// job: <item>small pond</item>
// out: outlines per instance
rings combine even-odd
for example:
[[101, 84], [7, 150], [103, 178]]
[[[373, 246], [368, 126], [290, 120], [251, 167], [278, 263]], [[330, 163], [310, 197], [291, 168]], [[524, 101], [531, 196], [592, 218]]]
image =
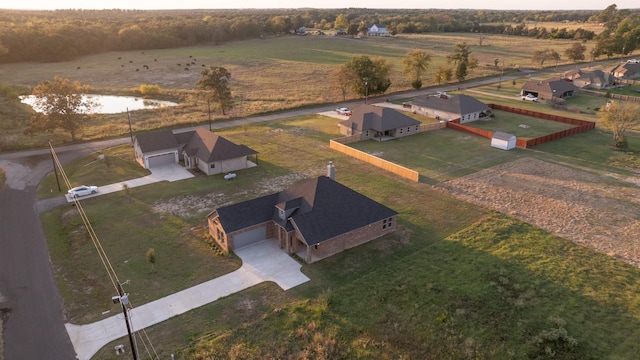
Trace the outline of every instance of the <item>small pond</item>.
[[[175, 106], [179, 104], [173, 102], [141, 98], [142, 97], [125, 96], [103, 95], [88, 94], [83, 96], [93, 99], [98, 105], [94, 110], [88, 113], [97, 114], [113, 114], [126, 112], [128, 108], [129, 111], [147, 109], [153, 109], [162, 107]], [[35, 111], [39, 111], [39, 109], [33, 106], [35, 98], [32, 94], [25, 96], [21, 96], [21, 102], [33, 107]]]

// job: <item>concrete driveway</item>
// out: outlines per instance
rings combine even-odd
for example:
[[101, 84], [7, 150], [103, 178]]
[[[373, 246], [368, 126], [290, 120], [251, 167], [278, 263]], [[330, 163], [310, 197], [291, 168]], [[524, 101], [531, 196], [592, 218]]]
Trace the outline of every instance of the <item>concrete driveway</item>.
[[[96, 194], [79, 197], [78, 200], [94, 197], [123, 190], [125, 185], [132, 188], [162, 181], [167, 181], [172, 182], [187, 179], [195, 176], [194, 175], [178, 164], [169, 164], [155, 167], [149, 170], [153, 173], [146, 176], [102, 186], [99, 187]], [[72, 196], [65, 195], [67, 202], [73, 202]]]
[[[273, 281], [283, 289], [287, 290], [310, 280], [309, 278], [300, 272], [301, 265], [279, 248], [277, 239], [268, 239], [240, 249], [235, 252], [242, 260], [243, 264], [239, 269], [233, 272], [135, 308], [130, 311], [133, 330], [145, 328], [245, 289], [266, 281]], [[83, 325], [65, 324], [66, 328], [79, 360], [88, 360], [107, 343], [127, 335], [126, 325], [122, 313], [94, 323]], [[122, 343], [128, 347], [128, 341]]]

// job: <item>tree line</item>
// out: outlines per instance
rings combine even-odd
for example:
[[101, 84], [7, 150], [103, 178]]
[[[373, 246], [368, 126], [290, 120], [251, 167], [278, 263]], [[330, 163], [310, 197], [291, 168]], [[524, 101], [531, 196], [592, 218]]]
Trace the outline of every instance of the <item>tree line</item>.
[[[628, 33], [627, 38], [638, 37], [638, 11], [616, 9], [614, 4], [602, 12], [581, 10], [563, 11], [438, 10], [322, 9], [234, 10], [175, 10], [171, 11], [93, 10], [22, 11], [14, 10], [0, 10], [0, 63], [31, 61], [48, 62], [64, 61], [87, 55], [110, 51], [122, 51], [169, 48], [207, 44], [218, 44], [229, 41], [257, 38], [266, 34], [278, 34], [289, 33], [301, 27], [323, 30], [340, 29], [355, 34], [364, 31], [370, 24], [386, 24], [388, 31], [394, 34], [441, 32], [466, 32], [523, 36], [539, 38], [589, 40], [596, 36], [593, 32], [582, 29], [553, 28], [549, 29], [535, 25], [539, 21], [587, 21], [603, 23], [609, 33]], [[618, 42], [610, 41], [607, 45], [604, 40], [599, 52], [606, 54], [618, 47]], [[625, 44], [625, 50], [630, 51], [635, 48], [633, 44]]]

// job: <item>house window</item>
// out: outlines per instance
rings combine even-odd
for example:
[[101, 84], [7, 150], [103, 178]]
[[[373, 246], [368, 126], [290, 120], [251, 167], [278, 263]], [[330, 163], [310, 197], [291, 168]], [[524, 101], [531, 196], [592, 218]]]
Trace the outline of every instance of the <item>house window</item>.
[[369, 136], [369, 132], [368, 129], [365, 133], [365, 136], [368, 137]]
[[416, 125], [416, 131], [420, 130], [419, 129], [419, 125]]
[[210, 166], [211, 169], [215, 168], [215, 164], [213, 162]]
[[404, 133], [403, 132], [403, 128], [400, 128], [400, 134]]
[[315, 250], [318, 250], [319, 247], [318, 244], [315, 244], [314, 247]]

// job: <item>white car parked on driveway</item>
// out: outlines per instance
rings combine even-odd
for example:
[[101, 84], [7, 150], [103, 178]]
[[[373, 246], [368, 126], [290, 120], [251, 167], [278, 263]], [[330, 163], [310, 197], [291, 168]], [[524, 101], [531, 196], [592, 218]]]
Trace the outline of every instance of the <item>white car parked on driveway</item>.
[[339, 114], [347, 116], [351, 116], [352, 114], [351, 110], [345, 107], [339, 107], [341, 108], [337, 108], [335, 111]]
[[526, 96], [522, 96], [522, 100], [525, 100], [535, 102], [539, 101], [537, 100], [539, 99], [535, 96], [531, 94], [527, 94]]
[[81, 186], [75, 187], [69, 190], [68, 193], [70, 196], [77, 197], [95, 194], [99, 191], [97, 186], [89, 186], [83, 185]]

